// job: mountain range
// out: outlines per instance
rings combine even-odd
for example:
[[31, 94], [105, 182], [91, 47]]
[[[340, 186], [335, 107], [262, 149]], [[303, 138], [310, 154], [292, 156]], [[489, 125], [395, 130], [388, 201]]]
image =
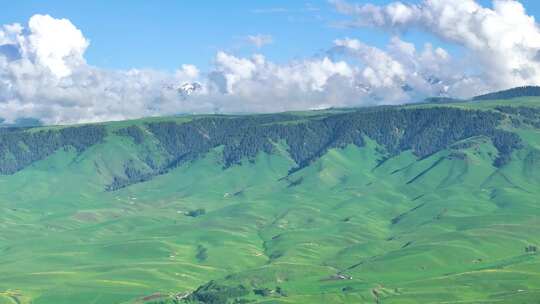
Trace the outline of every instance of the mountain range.
[[[540, 297], [540, 203], [540, 99], [534, 86], [475, 97], [471, 100], [435, 99], [419, 104], [244, 115], [191, 115], [69, 126], [5, 127], [0, 129], [0, 303], [60, 304], [65, 303], [466, 303], [536, 303]], [[190, 94], [197, 88], [184, 88]]]

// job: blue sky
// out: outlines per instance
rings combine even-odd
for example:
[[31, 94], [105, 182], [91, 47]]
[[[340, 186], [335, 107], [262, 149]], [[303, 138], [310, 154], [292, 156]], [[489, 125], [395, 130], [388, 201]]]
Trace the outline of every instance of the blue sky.
[[[373, 29], [346, 29], [332, 26], [344, 18], [325, 0], [302, 1], [279, 0], [269, 1], [248, 1], [244, 0], [214, 1], [205, 0], [193, 1], [131, 1], [123, 0], [115, 1], [25, 0], [21, 1], [9, 1], [0, 12], [0, 20], [2, 24], [18, 22], [24, 25], [33, 14], [48, 14], [56, 18], [67, 18], [84, 33], [91, 43], [86, 53], [86, 58], [90, 64], [108, 68], [152, 68], [172, 70], [184, 63], [192, 63], [204, 69], [209, 66], [217, 51], [224, 50], [239, 55], [247, 55], [257, 51], [274, 61], [279, 62], [316, 55], [329, 47], [334, 39], [346, 37], [356, 38], [368, 44], [381, 47], [387, 43], [390, 35], [384, 31]], [[257, 50], [245, 41], [245, 35], [266, 34], [273, 36], [274, 43]], [[434, 39], [416, 31], [411, 31], [404, 35], [404, 39], [418, 43]], [[535, 0], [522, 0], [530, 15], [540, 14], [540, 2]], [[387, 0], [355, 1], [361, 3], [386, 4], [392, 2]], [[488, 7], [492, 1], [486, 0], [478, 2]], [[447, 48], [453, 49], [452, 44], [443, 44]], [[441, 44], [440, 40], [435, 39], [436, 43]]]
[[[0, 11], [0, 19], [5, 23], [18, 22], [24, 24], [34, 13], [49, 14], [56, 18], [68, 18], [92, 41], [85, 58], [91, 63], [102, 66], [115, 68], [146, 67], [174, 69], [183, 63], [191, 63], [204, 67], [219, 49], [241, 54], [251, 53], [255, 50], [244, 40], [244, 36], [262, 33], [272, 35], [275, 42], [260, 51], [270, 58], [279, 61], [314, 55], [318, 50], [327, 48], [334, 39], [346, 35], [353, 35], [356, 30], [352, 31], [333, 28], [330, 23], [338, 18], [333, 9], [326, 1], [303, 2], [298, 1], [159, 1], [159, 6], [150, 1], [51, 1], [15, 1], [10, 3], [10, 9]], [[382, 39], [377, 35], [370, 35], [369, 40], [374, 41]]]

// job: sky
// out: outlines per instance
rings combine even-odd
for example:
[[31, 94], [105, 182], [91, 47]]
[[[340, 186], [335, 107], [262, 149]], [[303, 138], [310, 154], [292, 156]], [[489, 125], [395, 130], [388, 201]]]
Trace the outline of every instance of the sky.
[[540, 2], [529, 0], [428, 0], [406, 1], [375, 0], [259, 1], [108, 1], [6, 1], [0, 14], [0, 116], [6, 123], [34, 117], [48, 124], [92, 122], [184, 113], [218, 113], [269, 112], [416, 102], [430, 96], [466, 98], [491, 91], [522, 85], [540, 84], [540, 30], [534, 16], [540, 14]]
[[[217, 51], [223, 50], [240, 55], [249, 55], [255, 51], [263, 52], [269, 59], [279, 62], [285, 62], [297, 58], [309, 57], [326, 48], [339, 36], [362, 36], [371, 43], [380, 44], [389, 38], [382, 32], [366, 31], [360, 34], [355, 30], [335, 27], [332, 23], [338, 23], [343, 17], [325, 0], [308, 2], [284, 0], [278, 1], [208, 1], [160, 1], [158, 6], [150, 1], [60, 1], [47, 1], [10, 1], [9, 9], [0, 11], [0, 19], [4, 24], [17, 22], [24, 24], [35, 14], [48, 14], [56, 18], [67, 18], [80, 29], [91, 42], [86, 54], [87, 63], [108, 68], [151, 68], [174, 70], [184, 63], [188, 62], [207, 69]], [[246, 36], [259, 34], [272, 36], [273, 43], [266, 45], [261, 51], [247, 41]], [[391, 1], [376, 1], [372, 3], [388, 3]]]

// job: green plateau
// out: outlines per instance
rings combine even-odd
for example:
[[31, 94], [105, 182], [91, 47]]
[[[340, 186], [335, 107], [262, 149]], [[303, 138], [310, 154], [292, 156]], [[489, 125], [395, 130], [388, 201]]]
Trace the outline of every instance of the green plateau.
[[189, 115], [81, 125], [20, 128], [0, 127], [0, 304], [157, 303], [521, 303], [540, 303], [540, 174], [540, 96], [499, 99], [427, 103], [406, 105], [247, 115]]

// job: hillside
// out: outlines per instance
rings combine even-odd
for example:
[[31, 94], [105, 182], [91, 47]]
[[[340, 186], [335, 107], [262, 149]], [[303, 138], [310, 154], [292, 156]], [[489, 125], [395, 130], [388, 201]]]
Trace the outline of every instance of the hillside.
[[473, 100], [478, 101], [486, 100], [507, 99], [523, 97], [529, 97], [540, 96], [540, 87], [536, 86], [525, 86], [523, 87], [519, 87], [501, 91], [497, 92], [490, 93], [474, 97]]
[[504, 100], [441, 103], [253, 115], [209, 115], [153, 118], [99, 124], [26, 128], [0, 128], [0, 303], [56, 304], [69, 303], [502, 303], [533, 303], [540, 298], [540, 202], [540, 98], [529, 97]]

